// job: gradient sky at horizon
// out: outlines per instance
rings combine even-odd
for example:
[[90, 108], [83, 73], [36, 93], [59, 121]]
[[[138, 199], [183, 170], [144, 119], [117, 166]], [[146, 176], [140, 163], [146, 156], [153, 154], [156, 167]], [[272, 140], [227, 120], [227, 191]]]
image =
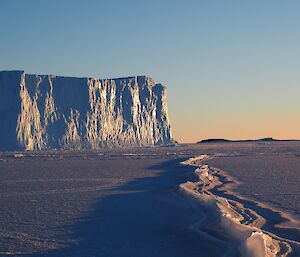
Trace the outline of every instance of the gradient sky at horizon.
[[166, 86], [168, 90], [168, 106], [175, 139], [181, 142], [192, 142], [207, 138], [251, 139], [264, 137], [287, 138], [300, 138], [300, 1], [265, 0], [237, 1], [232, 0], [200, 1], [158, 0], [144, 1], [130, 0], [92, 1], [64, 0], [34, 1], [2, 0], [0, 4], [0, 70], [19, 69], [32, 73], [109, 78], [133, 75], [149, 75]]

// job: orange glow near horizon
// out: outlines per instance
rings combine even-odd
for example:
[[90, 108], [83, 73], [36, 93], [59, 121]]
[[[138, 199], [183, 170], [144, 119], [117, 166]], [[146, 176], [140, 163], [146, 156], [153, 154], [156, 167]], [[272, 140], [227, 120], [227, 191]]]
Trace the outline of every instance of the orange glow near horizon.
[[215, 138], [220, 138], [236, 140], [255, 139], [270, 137], [277, 139], [300, 139], [300, 118], [297, 119], [296, 113], [289, 113], [286, 115], [276, 116], [276, 113], [265, 118], [258, 114], [254, 117], [231, 117], [231, 118], [220, 115], [216, 117], [206, 117], [199, 119], [189, 119], [186, 117], [176, 117], [171, 120], [172, 131], [174, 139], [181, 143], [194, 143], [204, 139]]

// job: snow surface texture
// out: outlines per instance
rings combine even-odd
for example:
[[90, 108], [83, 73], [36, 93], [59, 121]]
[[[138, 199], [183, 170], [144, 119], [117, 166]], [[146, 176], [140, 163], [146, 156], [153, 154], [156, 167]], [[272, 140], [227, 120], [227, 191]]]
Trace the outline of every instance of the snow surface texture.
[[76, 149], [85, 148], [97, 149], [101, 147], [117, 147], [173, 144], [167, 110], [166, 99], [166, 88], [149, 77], [142, 76], [113, 79], [103, 79], [64, 77], [49, 75], [30, 75], [22, 71], [1, 71], [0, 76], [0, 120], [1, 124], [0, 143], [0, 150], [13, 150], [17, 149], [36, 150], [51, 148], [72, 148]]

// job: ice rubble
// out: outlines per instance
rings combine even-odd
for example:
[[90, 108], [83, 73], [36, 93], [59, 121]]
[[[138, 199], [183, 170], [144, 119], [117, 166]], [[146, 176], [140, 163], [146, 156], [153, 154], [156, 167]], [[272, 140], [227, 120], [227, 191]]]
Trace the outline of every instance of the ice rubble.
[[195, 173], [197, 174], [199, 181], [197, 182], [191, 182], [189, 181], [180, 185], [180, 188], [198, 199], [207, 206], [212, 209], [216, 216], [214, 223], [216, 227], [211, 228], [230, 237], [239, 242], [239, 246], [238, 248], [241, 256], [246, 257], [286, 257], [291, 251], [290, 245], [286, 242], [275, 239], [264, 231], [259, 228], [254, 226], [256, 219], [260, 219], [262, 217], [258, 216], [256, 218], [250, 217], [250, 220], [246, 223], [242, 223], [246, 218], [249, 219], [249, 217], [245, 217], [247, 212], [253, 214], [252, 210], [245, 210], [240, 204], [239, 208], [233, 207], [226, 198], [215, 195], [209, 190], [222, 183], [214, 175], [208, 165], [203, 165], [201, 161], [211, 158], [207, 155], [201, 155], [189, 159], [181, 163], [182, 164], [196, 167]]

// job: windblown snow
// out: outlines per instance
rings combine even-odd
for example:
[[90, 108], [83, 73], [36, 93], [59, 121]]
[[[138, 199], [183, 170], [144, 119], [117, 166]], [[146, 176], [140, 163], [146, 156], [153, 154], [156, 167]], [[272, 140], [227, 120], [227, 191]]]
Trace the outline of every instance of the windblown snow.
[[76, 149], [85, 148], [97, 149], [103, 147], [116, 147], [158, 145], [167, 145], [173, 143], [167, 109], [166, 99], [167, 95], [166, 88], [149, 77], [141, 76], [113, 79], [78, 78], [47, 75], [33, 75], [27, 74], [23, 71], [1, 71], [0, 76], [0, 150], [13, 150], [17, 149], [38, 150], [53, 148], [72, 148]]

